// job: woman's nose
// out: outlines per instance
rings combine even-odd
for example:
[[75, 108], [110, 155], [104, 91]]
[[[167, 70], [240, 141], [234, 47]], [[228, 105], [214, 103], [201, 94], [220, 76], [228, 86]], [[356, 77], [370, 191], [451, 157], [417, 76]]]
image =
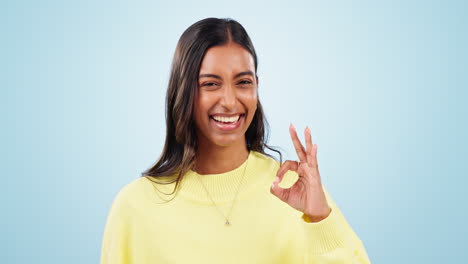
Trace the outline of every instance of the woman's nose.
[[229, 110], [234, 108], [236, 104], [236, 99], [237, 101], [236, 94], [235, 87], [234, 87], [230, 85], [226, 85], [223, 90], [221, 101], [221, 105], [225, 108]]

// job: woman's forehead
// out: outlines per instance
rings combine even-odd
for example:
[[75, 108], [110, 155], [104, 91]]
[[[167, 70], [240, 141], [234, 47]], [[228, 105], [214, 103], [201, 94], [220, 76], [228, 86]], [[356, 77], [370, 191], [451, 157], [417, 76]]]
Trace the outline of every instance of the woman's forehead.
[[249, 71], [255, 72], [255, 66], [253, 56], [244, 48], [241, 45], [234, 43], [225, 45], [212, 47], [205, 53], [200, 69], [200, 74], [212, 74], [216, 72], [220, 73], [229, 74], [236, 74], [240, 72]]

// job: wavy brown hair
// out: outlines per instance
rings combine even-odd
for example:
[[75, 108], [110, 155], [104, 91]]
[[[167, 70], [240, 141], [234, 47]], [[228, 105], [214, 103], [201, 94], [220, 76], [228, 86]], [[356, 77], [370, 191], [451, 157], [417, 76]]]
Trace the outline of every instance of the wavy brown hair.
[[[194, 165], [197, 148], [196, 127], [194, 121], [194, 102], [198, 95], [198, 79], [201, 63], [207, 50], [214, 46], [222, 46], [231, 41], [243, 46], [252, 56], [254, 60], [256, 75], [258, 62], [256, 52], [248, 34], [241, 24], [232, 19], [206, 18], [192, 25], [184, 31], [178, 42], [173, 59], [166, 99], [166, 135], [165, 144], [161, 155], [157, 162], [141, 175], [159, 184], [169, 184], [176, 182], [173, 192], [164, 194], [173, 194], [177, 189], [185, 173], [191, 169]], [[257, 101], [257, 108], [252, 121], [245, 135], [246, 143], [248, 149], [272, 156], [265, 152], [265, 148], [278, 153], [282, 161], [281, 152], [267, 145], [268, 133], [268, 125], [260, 101]]]

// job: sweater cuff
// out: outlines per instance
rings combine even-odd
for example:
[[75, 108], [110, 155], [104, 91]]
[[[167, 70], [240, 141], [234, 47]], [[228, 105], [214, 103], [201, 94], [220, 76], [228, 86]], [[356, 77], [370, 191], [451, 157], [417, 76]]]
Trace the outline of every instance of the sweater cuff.
[[305, 239], [307, 248], [307, 252], [309, 252], [309, 254], [318, 255], [328, 252], [340, 247], [343, 247], [345, 243], [346, 231], [346, 223], [342, 222], [338, 212], [337, 212], [336, 208], [333, 208], [328, 217], [318, 222], [311, 222], [309, 218], [304, 214], [302, 215], [304, 231], [305, 231]]

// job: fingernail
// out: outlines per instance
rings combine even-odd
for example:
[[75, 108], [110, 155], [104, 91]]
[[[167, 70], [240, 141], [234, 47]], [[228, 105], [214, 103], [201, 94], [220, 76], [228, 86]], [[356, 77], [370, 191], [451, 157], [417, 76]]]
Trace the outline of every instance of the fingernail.
[[290, 128], [294, 129], [295, 131], [295, 128], [293, 124], [291, 122], [290, 124]]

